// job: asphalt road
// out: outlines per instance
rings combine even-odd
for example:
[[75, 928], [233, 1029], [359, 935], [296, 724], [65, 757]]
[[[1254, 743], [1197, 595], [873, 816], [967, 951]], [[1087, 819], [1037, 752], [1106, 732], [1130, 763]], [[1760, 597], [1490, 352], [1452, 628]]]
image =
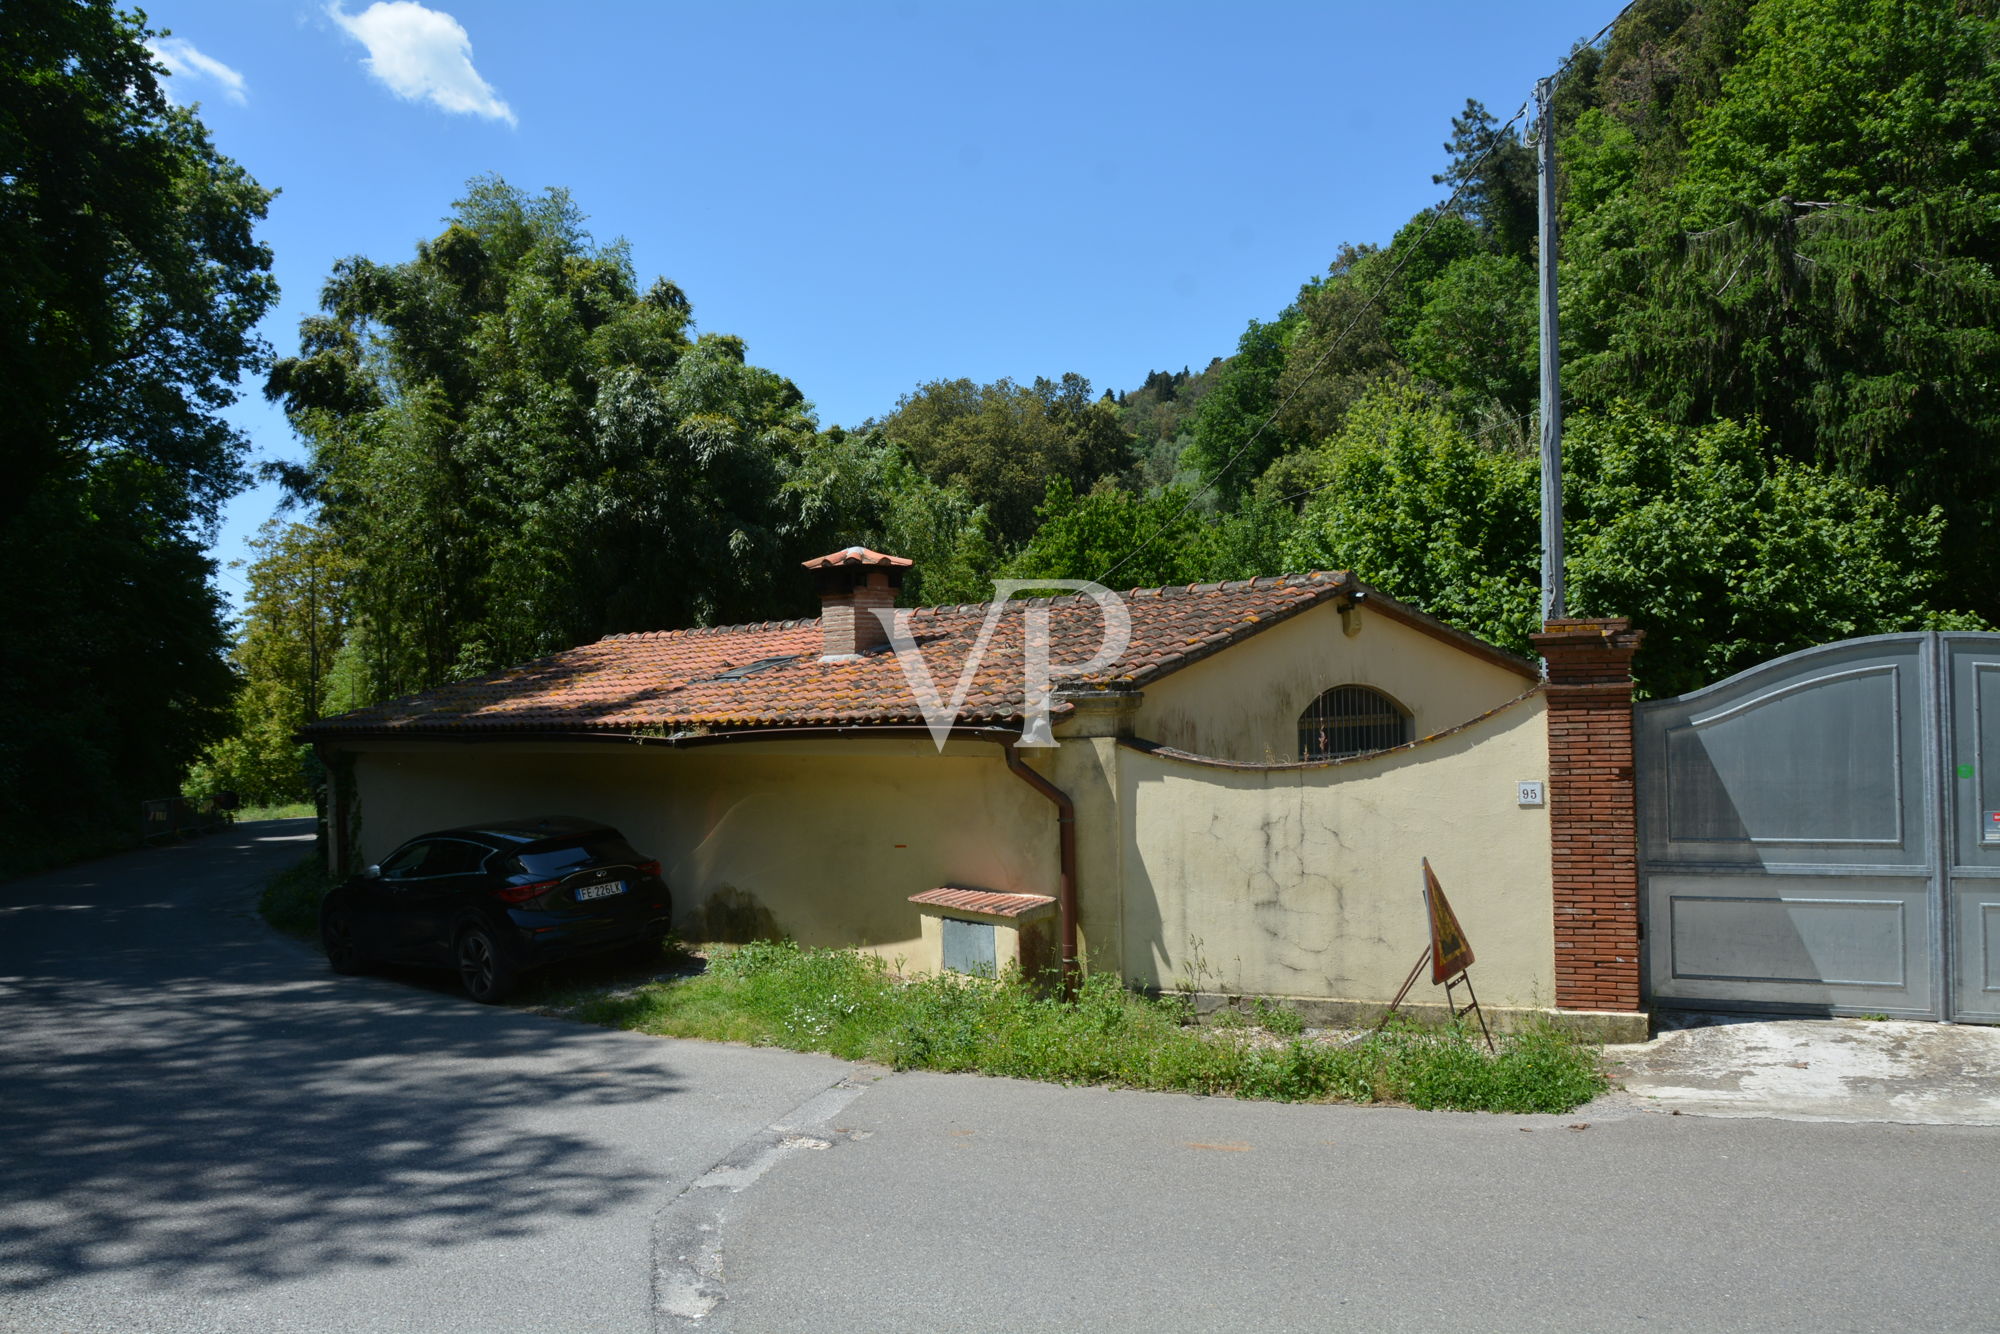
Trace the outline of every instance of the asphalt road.
[[653, 1328], [652, 1224], [662, 1205], [730, 1152], [839, 1080], [848, 1068], [830, 1059], [718, 1045], [669, 1043], [474, 1005], [447, 992], [380, 978], [334, 979], [310, 952], [273, 933], [253, 914], [257, 888], [309, 848], [309, 821], [247, 825], [178, 847], [135, 853], [0, 887], [0, 1263], [0, 1331], [627, 1331]]
[[1275, 1105], [862, 1070], [818, 1057], [616, 1035], [471, 1003], [405, 981], [332, 979], [313, 956], [271, 935], [250, 911], [256, 885], [303, 848], [291, 826], [246, 826], [211, 839], [0, 887], [0, 1331], [14, 1331], [1119, 1330], [1990, 1330], [2000, 1325], [1999, 1128], [1706, 1119], [1613, 1107], [1554, 1119]]

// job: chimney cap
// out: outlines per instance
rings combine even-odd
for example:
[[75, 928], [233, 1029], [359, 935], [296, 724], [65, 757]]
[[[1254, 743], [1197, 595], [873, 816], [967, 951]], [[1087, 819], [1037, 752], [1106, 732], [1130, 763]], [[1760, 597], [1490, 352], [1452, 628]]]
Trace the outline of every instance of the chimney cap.
[[806, 569], [819, 570], [845, 566], [886, 568], [906, 568], [913, 565], [913, 559], [878, 552], [858, 545], [854, 545], [835, 552], [801, 562]]

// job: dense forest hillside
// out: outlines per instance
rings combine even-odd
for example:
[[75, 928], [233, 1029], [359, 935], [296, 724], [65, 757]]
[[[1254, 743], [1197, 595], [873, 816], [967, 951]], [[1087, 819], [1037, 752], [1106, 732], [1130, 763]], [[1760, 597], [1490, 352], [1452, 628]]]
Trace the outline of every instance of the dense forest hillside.
[[[156, 192], [205, 191], [207, 234], [150, 234], [167, 215], [137, 201], [122, 226], [165, 257], [227, 275], [225, 287], [139, 289], [158, 268], [138, 265], [74, 326], [104, 333], [60, 366], [32, 363], [53, 344], [22, 345], [8, 375], [26, 412], [8, 438], [29, 485], [8, 497], [12, 542], [48, 567], [11, 595], [10, 723], [0, 762], [10, 793], [51, 766], [101, 814], [194, 761], [188, 789], [276, 799], [304, 793], [312, 779], [293, 732], [315, 716], [483, 672], [607, 633], [812, 613], [797, 561], [852, 541], [913, 556], [912, 603], [985, 598], [995, 577], [1091, 578], [1122, 587], [1344, 567], [1472, 632], [1523, 649], [1538, 612], [1535, 133], [1554, 134], [1559, 164], [1566, 516], [1572, 610], [1632, 616], [1649, 631], [1641, 686], [1676, 693], [1790, 648], [1859, 634], [2000, 621], [1987, 571], [2000, 556], [2000, 67], [1994, 6], [1947, 0], [1638, 0], [1599, 44], [1569, 54], [1549, 128], [1441, 106], [1438, 158], [1408, 168], [1435, 181], [1438, 201], [1388, 237], [1334, 238], [1283, 310], [1252, 313], [1234, 348], [1168, 349], [1141, 384], [1100, 386], [1056, 366], [1031, 381], [920, 383], [860, 424], [823, 424], [792, 382], [726, 333], [694, 333], [692, 294], [636, 272], [626, 246], [592, 236], [579, 199], [483, 177], [469, 183], [442, 231], [407, 255], [344, 259], [266, 384], [308, 450], [246, 576], [251, 590], [229, 664], [196, 541], [218, 500], [242, 484], [244, 446], [214, 417], [231, 371], [260, 361], [247, 332], [268, 301], [268, 258], [248, 237], [267, 197], [152, 88], [137, 29], [101, 4], [35, 6], [44, 65], [4, 89], [9, 308], [81, 298], [88, 284], [36, 288], [94, 261], [51, 234], [24, 187], [60, 188], [22, 144], [33, 98], [61, 70], [79, 101], [132, 119]], [[89, 580], [129, 590], [132, 608], [113, 625], [69, 615]], [[151, 360], [118, 346], [156, 308], [180, 320]], [[87, 106], [53, 133], [96, 134]], [[93, 683], [87, 707], [51, 675]]]

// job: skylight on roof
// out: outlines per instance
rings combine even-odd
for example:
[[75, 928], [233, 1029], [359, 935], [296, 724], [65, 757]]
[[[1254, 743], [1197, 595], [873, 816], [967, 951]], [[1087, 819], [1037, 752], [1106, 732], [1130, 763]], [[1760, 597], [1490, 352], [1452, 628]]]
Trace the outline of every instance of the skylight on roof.
[[785, 656], [768, 657], [725, 669], [709, 679], [714, 680], [738, 680], [795, 661], [798, 655], [783, 655]]

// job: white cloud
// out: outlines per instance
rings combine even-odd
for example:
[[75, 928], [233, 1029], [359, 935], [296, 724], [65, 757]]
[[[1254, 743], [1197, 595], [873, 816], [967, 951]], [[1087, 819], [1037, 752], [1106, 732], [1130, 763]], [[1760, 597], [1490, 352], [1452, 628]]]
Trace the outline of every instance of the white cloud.
[[243, 105], [247, 100], [245, 79], [238, 71], [200, 51], [193, 43], [177, 37], [165, 37], [147, 43], [148, 50], [168, 70], [171, 78], [197, 81], [213, 81], [230, 101]]
[[470, 38], [462, 25], [450, 15], [409, 0], [380, 0], [357, 14], [344, 13], [337, 0], [326, 13], [368, 48], [367, 69], [399, 96], [412, 100], [427, 99], [445, 110], [516, 123], [515, 114], [473, 67]]

